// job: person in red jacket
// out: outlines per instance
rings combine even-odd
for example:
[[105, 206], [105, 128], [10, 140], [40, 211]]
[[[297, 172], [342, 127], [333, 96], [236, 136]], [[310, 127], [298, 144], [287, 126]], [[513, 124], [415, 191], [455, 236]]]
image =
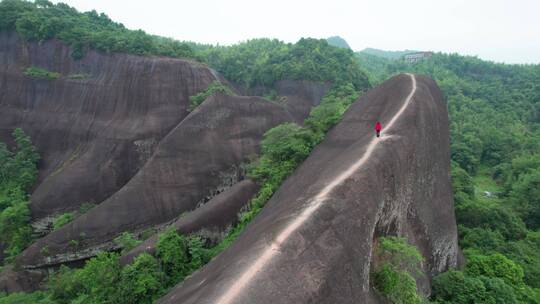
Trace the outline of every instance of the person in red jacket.
[[381, 124], [378, 120], [375, 125], [376, 136], [379, 137], [380, 137], [380, 133], [382, 128]]

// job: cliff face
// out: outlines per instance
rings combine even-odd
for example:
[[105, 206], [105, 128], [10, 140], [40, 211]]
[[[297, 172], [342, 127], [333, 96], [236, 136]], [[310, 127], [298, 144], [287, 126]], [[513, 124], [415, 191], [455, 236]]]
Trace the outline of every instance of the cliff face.
[[[283, 122], [302, 122], [313, 106], [318, 104], [329, 85], [298, 81], [281, 81], [275, 89], [287, 101], [276, 103], [257, 97], [214, 95], [192, 112], [186, 112], [190, 97], [201, 91], [220, 77], [213, 71], [198, 63], [176, 59], [90, 52], [80, 61], [71, 60], [69, 48], [57, 41], [49, 41], [42, 44], [22, 42], [15, 34], [0, 33], [0, 61], [6, 64], [0, 67], [0, 139], [9, 141], [12, 130], [19, 126], [31, 136], [42, 158], [39, 167], [39, 180], [32, 194], [30, 205], [35, 226], [42, 229], [59, 213], [78, 210], [82, 203], [93, 201], [97, 206], [61, 229], [39, 239], [16, 259], [16, 269], [38, 270], [91, 257], [101, 250], [118, 249], [112, 240], [124, 231], [139, 233], [149, 228], [160, 228], [172, 223], [185, 212], [196, 210], [217, 195], [244, 179], [242, 164], [258, 152], [262, 135], [269, 129]], [[242, 198], [242, 202], [217, 203], [227, 212], [227, 219], [214, 216], [215, 220], [196, 221], [195, 226], [221, 235], [236, 219], [236, 215], [257, 188], [252, 185], [241, 189], [233, 197]], [[30, 273], [9, 271], [9, 288], [2, 284], [7, 291], [35, 289], [35, 280], [28, 280]], [[58, 79], [37, 79], [25, 75], [24, 71], [31, 65], [61, 73]], [[194, 214], [206, 214], [208, 207]], [[39, 272], [34, 271], [31, 277], [39, 277]], [[29, 283], [15, 284], [15, 280]]]
[[[424, 279], [419, 282], [422, 292], [429, 293], [429, 281], [425, 278], [456, 265], [458, 253], [457, 236], [450, 179], [450, 160], [447, 110], [440, 91], [433, 80], [420, 76], [400, 75], [389, 80], [364, 96], [350, 108], [341, 121], [293, 175], [287, 179], [261, 212], [229, 248], [162, 298], [158, 303], [253, 303], [254, 299], [259, 303], [378, 303], [370, 285], [370, 270], [374, 245], [379, 237], [389, 235], [406, 236], [410, 242], [417, 246], [425, 258], [423, 267]], [[383, 136], [375, 139], [373, 126], [378, 119], [383, 124]]]
[[[259, 142], [267, 129], [286, 121], [295, 121], [284, 106], [266, 101], [258, 97], [246, 97], [215, 95], [207, 100], [180, 123], [160, 142], [153, 155], [144, 166], [128, 183], [98, 206], [69, 224], [37, 241], [23, 252], [17, 260], [18, 264], [26, 268], [43, 267], [86, 258], [94, 255], [99, 250], [114, 249], [111, 241], [123, 231], [140, 232], [146, 228], [168, 223], [185, 212], [193, 210], [215, 195], [227, 189], [244, 178], [241, 164], [257, 153]], [[71, 240], [77, 240], [78, 246], [72, 246]], [[47, 247], [47, 255], [43, 255], [43, 247]]]
[[[44, 220], [48, 216], [67, 211], [77, 210], [82, 203], [88, 202], [99, 203], [122, 187], [144, 164], [152, 154], [159, 141], [188, 114], [186, 110], [191, 96], [206, 88], [216, 77], [211, 70], [199, 64], [179, 59], [134, 56], [121, 54], [109, 55], [91, 51], [81, 60], [75, 61], [70, 56], [70, 48], [57, 41], [48, 41], [41, 44], [22, 42], [16, 34], [1, 32], [0, 38], [0, 139], [6, 141], [14, 128], [20, 127], [30, 135], [42, 158], [39, 167], [39, 180], [32, 195], [30, 206], [34, 220]], [[34, 66], [61, 73], [61, 77], [56, 80], [35, 79], [24, 75], [25, 68]]]

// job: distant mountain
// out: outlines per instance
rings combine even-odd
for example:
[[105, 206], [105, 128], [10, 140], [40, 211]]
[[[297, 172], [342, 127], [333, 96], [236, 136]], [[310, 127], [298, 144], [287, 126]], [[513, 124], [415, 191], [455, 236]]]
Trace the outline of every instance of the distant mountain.
[[410, 53], [419, 52], [415, 50], [391, 51], [387, 51], [378, 49], [370, 48], [366, 48], [358, 53], [362, 53], [372, 55], [379, 57], [390, 59], [398, 59], [404, 55]]
[[339, 36], [333, 36], [326, 39], [329, 44], [337, 47], [351, 49], [351, 48], [346, 41], [346, 40]]

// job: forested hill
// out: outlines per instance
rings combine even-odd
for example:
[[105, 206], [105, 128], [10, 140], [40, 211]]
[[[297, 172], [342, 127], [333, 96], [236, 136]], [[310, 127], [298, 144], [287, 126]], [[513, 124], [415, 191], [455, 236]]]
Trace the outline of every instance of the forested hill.
[[92, 11], [82, 13], [63, 3], [54, 4], [46, 0], [31, 2], [19, 0], [3, 0], [0, 4], [0, 31], [16, 31], [24, 40], [41, 42], [55, 38], [71, 46], [73, 59], [80, 59], [84, 57], [87, 50], [92, 49], [107, 53], [126, 53], [140, 55], [152, 55], [182, 58], [190, 58], [206, 64], [220, 72], [229, 80], [248, 88], [260, 86], [272, 86], [276, 81], [285, 79], [294, 80], [309, 80], [342, 84], [352, 83], [357, 90], [369, 87], [368, 78], [360, 69], [351, 50], [331, 46], [325, 39], [301, 39], [295, 44], [282, 42], [276, 39], [255, 39], [226, 47], [199, 44], [191, 42], [182, 42], [167, 38], [150, 35], [141, 30], [129, 30], [119, 23], [114, 22], [105, 14]]
[[371, 55], [387, 59], [390, 59], [395, 60], [400, 58], [404, 55], [410, 53], [418, 52], [417, 50], [413, 50], [393, 51], [388, 51], [372, 48], [366, 48], [361, 51], [358, 53], [364, 54]]
[[[2, 58], [40, 57], [33, 61], [4, 60], [10, 64], [2, 74], [26, 85], [10, 91], [10, 102], [1, 94], [5, 112], [16, 125], [29, 117], [26, 109], [41, 99], [18, 97], [28, 91], [48, 97], [40, 105], [53, 105], [63, 97], [78, 96], [65, 101], [70, 118], [74, 112], [69, 106], [99, 101], [99, 114], [114, 120], [109, 108], [128, 111], [133, 104], [150, 111], [149, 117], [122, 116], [120, 124], [130, 131], [141, 130], [140, 126], [126, 127], [130, 123], [145, 122], [153, 126], [168, 123], [162, 130], [147, 132], [157, 138], [142, 149], [151, 155], [168, 129], [177, 130], [193, 143], [177, 142], [179, 136], [168, 136], [170, 151], [162, 152], [166, 162], [173, 153], [180, 160], [191, 160], [176, 151], [209, 151], [216, 144], [197, 138], [235, 140], [230, 153], [236, 157], [236, 148], [261, 147], [262, 154], [247, 166], [248, 176], [260, 183], [260, 190], [242, 211], [239, 221], [217, 234], [224, 238], [207, 244], [199, 238], [169, 230], [162, 234], [150, 227], [136, 236], [132, 235], [135, 230], [112, 236], [115, 250], [126, 252], [153, 233], [156, 240], [156, 255], [141, 255], [132, 265], [120, 266], [119, 253], [100, 252], [80, 269], [61, 268], [44, 284], [46, 291], [27, 294], [0, 295], [0, 303], [150, 303], [202, 266], [231, 243], [257, 214], [281, 184], [310, 154], [362, 93], [398, 73], [407, 72], [428, 75], [441, 87], [449, 107], [453, 187], [460, 241], [467, 263], [463, 270], [452, 270], [433, 278], [431, 300], [440, 303], [540, 303], [540, 65], [505, 65], [453, 54], [439, 54], [415, 64], [407, 64], [397, 58], [411, 51], [389, 52], [367, 49], [356, 54], [349, 48], [335, 47], [336, 40], [304, 38], [295, 43], [263, 38], [249, 40], [230, 46], [203, 45], [150, 35], [141, 30], [132, 30], [95, 11], [81, 13], [66, 4], [44, 1], [2, 0], [0, 4], [0, 38], [7, 42], [0, 45], [13, 52], [0, 52]], [[3, 273], [21, 270], [12, 264], [23, 250], [37, 241], [30, 224], [32, 214], [28, 206], [40, 166], [38, 161], [46, 158], [36, 141], [14, 125], [8, 125], [14, 147], [0, 142], [0, 245]], [[376, 289], [396, 303], [420, 303], [414, 279], [394, 269], [386, 268], [378, 276]], [[94, 84], [108, 77], [94, 77], [87, 71], [73, 70], [91, 53], [105, 62], [124, 63], [116, 58], [129, 58], [135, 72], [123, 71], [116, 88], [110, 85], [98, 87]], [[82, 206], [63, 214], [55, 214], [51, 234], [57, 236], [74, 227], [87, 227], [70, 222], [88, 218], [107, 206], [94, 209], [90, 200], [65, 202]], [[93, 229], [74, 235], [64, 234], [62, 246], [74, 254], [83, 247]], [[402, 239], [386, 244], [400, 258], [421, 257]], [[287, 106], [294, 105], [295, 99], [309, 105], [299, 124], [279, 113], [289, 113]], [[225, 106], [247, 123], [237, 123], [246, 129], [253, 128], [255, 135], [240, 135], [233, 119], [222, 119]], [[92, 124], [104, 128], [95, 133], [109, 147], [118, 130], [111, 124]], [[83, 128], [80, 136], [65, 136], [58, 131], [72, 131], [67, 127], [48, 128], [56, 138], [86, 140], [93, 137]], [[135, 87], [146, 92], [144, 84], [162, 92], [132, 98], [119, 88]], [[139, 72], [153, 60], [170, 72], [151, 77]], [[286, 103], [266, 100], [283, 101], [276, 87], [280, 81], [290, 81], [293, 95]], [[166, 108], [152, 111], [153, 97], [165, 98], [163, 87], [171, 88]], [[75, 143], [64, 156], [67, 167], [80, 157], [79, 145]], [[177, 172], [200, 165], [175, 165], [165, 162], [156, 168]], [[45, 47], [64, 50], [64, 62], [54, 62]], [[100, 94], [80, 94], [80, 90], [96, 92], [105, 87], [107, 92], [118, 92], [118, 98], [102, 98]], [[268, 98], [234, 96], [228, 84], [248, 93], [255, 92]], [[34, 255], [48, 260], [54, 249], [46, 245], [33, 251]], [[139, 158], [125, 153], [123, 147], [113, 159], [117, 164]], [[210, 165], [206, 176], [198, 173], [207, 185], [210, 178], [221, 178]], [[196, 197], [180, 193], [197, 206], [206, 199], [206, 192]], [[267, 116], [282, 119], [283, 123], [271, 128], [260, 123], [274, 121]], [[231, 128], [200, 129], [212, 123], [218, 121]], [[144, 196], [132, 195], [123, 202], [130, 207]], [[29, 121], [39, 129], [34, 138], [47, 133], [47, 129], [35, 121]], [[203, 154], [199, 162], [205, 166], [218, 158]], [[168, 174], [164, 184], [171, 190], [170, 182], [185, 182]], [[119, 136], [132, 150], [136, 138]], [[182, 133], [184, 129], [209, 131], [208, 135]], [[64, 115], [55, 106], [40, 114]], [[13, 104], [19, 104], [21, 119], [14, 119]], [[62, 190], [74, 185], [74, 178], [60, 184]], [[38, 52], [19, 56], [30, 45]], [[58, 176], [67, 170], [63, 165], [51, 175]], [[86, 170], [74, 166], [80, 180]], [[13, 89], [13, 80], [0, 83]], [[48, 117], [46, 121], [52, 123], [65, 121]], [[102, 168], [121, 168], [104, 162]], [[96, 168], [95, 157], [85, 159]], [[184, 116], [192, 118], [181, 126], [180, 121]], [[139, 185], [153, 187], [154, 183], [144, 181]], [[88, 118], [103, 121], [93, 112]], [[130, 175], [140, 168], [138, 164], [129, 170]], [[63, 94], [67, 86], [75, 95]], [[28, 62], [39, 63], [45, 66], [28, 66]], [[120, 100], [127, 106], [112, 106]], [[67, 72], [52, 70], [66, 66]], [[127, 211], [123, 218], [133, 222]], [[92, 178], [107, 183], [108, 179]], [[141, 82], [131, 82], [131, 76]]]
[[[483, 263], [481, 269], [471, 265], [460, 271], [443, 274], [436, 279], [434, 288], [436, 299], [447, 303], [465, 303], [462, 299], [468, 299], [472, 303], [487, 303], [486, 297], [505, 299], [505, 303], [539, 303], [540, 280], [540, 65], [514, 65], [498, 64], [471, 57], [454, 54], [435, 54], [432, 58], [413, 64], [372, 56], [358, 55], [362, 68], [367, 70], [375, 84], [392, 75], [402, 72], [411, 72], [429, 75], [437, 81], [447, 100], [450, 118], [452, 169], [457, 221], [459, 226], [460, 244], [470, 264]], [[510, 268], [496, 270], [496, 263], [503, 263]], [[486, 277], [504, 278], [501, 282], [487, 281]], [[502, 277], [511, 274], [512, 280]]]
[[349, 49], [352, 49], [349, 45], [346, 40], [339, 36], [333, 36], [326, 39], [329, 44], [337, 47]]

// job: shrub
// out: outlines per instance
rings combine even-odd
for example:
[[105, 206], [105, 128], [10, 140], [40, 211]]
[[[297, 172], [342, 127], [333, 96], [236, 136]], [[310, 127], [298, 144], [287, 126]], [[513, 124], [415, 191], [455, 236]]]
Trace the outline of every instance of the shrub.
[[190, 269], [189, 264], [190, 262], [188, 248], [188, 241], [185, 236], [178, 234], [174, 229], [170, 229], [159, 235], [158, 241], [156, 247], [156, 256], [159, 260], [162, 268], [169, 277], [170, 282], [174, 283], [179, 281], [189, 274]]
[[486, 293], [486, 289], [482, 281], [479, 279], [467, 276], [462, 271], [448, 271], [437, 276], [433, 279], [432, 288], [432, 297], [436, 302], [461, 304], [484, 303], [487, 296]]
[[60, 229], [63, 226], [67, 224], [72, 221], [75, 218], [73, 213], [69, 212], [58, 216], [53, 220], [53, 231]]
[[464, 249], [469, 248], [476, 248], [480, 249], [484, 251], [493, 251], [497, 250], [504, 245], [505, 241], [504, 237], [502, 236], [500, 232], [489, 229], [479, 228], [468, 228], [463, 226], [459, 226], [460, 238], [460, 247]]
[[136, 304], [153, 303], [164, 290], [164, 285], [166, 277], [161, 269], [158, 261], [152, 256], [146, 253], [144, 253], [135, 258], [133, 263], [124, 267], [121, 273], [121, 280], [119, 285], [118, 298], [116, 303]]
[[517, 286], [523, 285], [523, 280], [524, 276], [523, 269], [518, 265], [503, 255], [498, 253], [490, 255], [474, 255], [468, 256], [468, 259], [466, 269], [466, 274], [472, 276], [484, 276], [492, 278], [499, 278], [505, 281], [508, 285]]
[[122, 254], [129, 252], [129, 251], [137, 246], [142, 243], [142, 241], [135, 239], [131, 233], [127, 232], [123, 232], [122, 234], [114, 239], [114, 243], [121, 248], [122, 248]]
[[418, 304], [422, 303], [422, 299], [417, 293], [417, 288], [415, 279], [409, 274], [407, 272], [395, 270], [390, 264], [384, 264], [379, 270], [374, 273], [374, 283], [376, 288], [392, 303], [414, 304]]
[[48, 298], [46, 293], [40, 292], [39, 291], [32, 293], [13, 293], [9, 295], [5, 296], [0, 295], [0, 304], [57, 304]]
[[211, 83], [205, 90], [189, 98], [190, 102], [188, 109], [188, 111], [192, 111], [198, 106], [205, 100], [212, 95], [217, 93], [221, 93], [229, 95], [234, 95], [230, 88], [224, 85], [217, 81]]
[[485, 206], [475, 202], [471, 202], [456, 207], [456, 217], [458, 223], [470, 228], [477, 227], [494, 231], [498, 231], [506, 240], [519, 240], [526, 236], [527, 230], [522, 220], [511, 211], [500, 206]]
[[392, 237], [384, 237], [379, 239], [379, 243], [376, 252], [380, 264], [375, 267], [373, 274], [375, 288], [385, 296], [391, 303], [403, 303], [405, 304], [422, 303], [422, 298], [418, 295], [416, 282], [413, 276], [419, 273], [421, 265], [423, 259], [417, 248], [408, 244], [406, 238]]
[[61, 74], [57, 72], [52, 72], [45, 69], [32, 66], [32, 67], [27, 68], [24, 72], [25, 75], [34, 78], [50, 80], [54, 80], [60, 78]]
[[79, 210], [80, 214], [84, 214], [86, 213], [95, 207], [96, 205], [95, 203], [87, 202], [84, 203], [80, 205]]
[[29, 137], [20, 129], [15, 129], [12, 135], [16, 144], [16, 148], [12, 152], [8, 149], [6, 144], [0, 142], [0, 243], [6, 244], [4, 251], [8, 262], [16, 255], [24, 249], [32, 241], [32, 230], [30, 224], [30, 212], [27, 201], [27, 191], [29, 191], [37, 176], [37, 164], [39, 156]]

